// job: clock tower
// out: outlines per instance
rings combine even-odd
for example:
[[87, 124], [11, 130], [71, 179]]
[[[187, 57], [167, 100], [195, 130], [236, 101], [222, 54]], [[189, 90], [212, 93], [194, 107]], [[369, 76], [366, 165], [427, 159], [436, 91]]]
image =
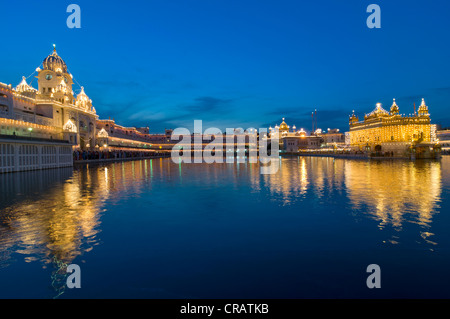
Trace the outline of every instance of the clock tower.
[[73, 82], [72, 75], [68, 73], [67, 65], [57, 53], [54, 45], [53, 53], [45, 58], [43, 62], [43, 69], [38, 69], [38, 92], [42, 98], [49, 98], [64, 104], [71, 104], [75, 103], [72, 88]]

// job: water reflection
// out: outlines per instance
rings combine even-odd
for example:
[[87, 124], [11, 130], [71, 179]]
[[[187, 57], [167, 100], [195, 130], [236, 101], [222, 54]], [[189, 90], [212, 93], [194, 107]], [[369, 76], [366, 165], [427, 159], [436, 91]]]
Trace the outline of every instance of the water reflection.
[[[64, 292], [66, 274], [65, 267], [76, 259], [93, 250], [100, 242], [102, 216], [111, 207], [122, 201], [128, 202], [141, 197], [148, 198], [152, 190], [159, 191], [162, 184], [166, 190], [189, 189], [190, 194], [201, 194], [204, 189], [214, 190], [215, 194], [231, 199], [235, 196], [258, 198], [264, 208], [269, 200], [279, 206], [289, 206], [306, 212], [316, 209], [335, 209], [340, 216], [346, 215], [376, 221], [380, 229], [391, 227], [400, 233], [407, 224], [419, 225], [420, 236], [429, 244], [435, 244], [431, 227], [434, 215], [438, 214], [444, 176], [450, 176], [450, 162], [446, 158], [447, 166], [440, 162], [426, 161], [384, 161], [380, 162], [311, 157], [280, 158], [280, 170], [275, 174], [261, 175], [259, 164], [245, 163], [199, 164], [175, 164], [169, 159], [159, 159], [113, 163], [105, 165], [86, 166], [73, 169], [58, 169], [0, 175], [0, 268], [10, 266], [15, 258], [22, 257], [25, 262], [41, 262], [43, 268], [52, 269], [51, 282], [57, 297]], [[172, 194], [167, 193], [158, 207], [171, 207]], [[320, 238], [321, 229], [316, 229]], [[204, 200], [211, 204], [211, 199]]]
[[270, 191], [273, 195], [279, 195], [283, 205], [288, 204], [305, 195], [309, 185], [308, 174], [309, 170], [307, 166], [309, 165], [304, 157], [297, 157], [299, 158], [283, 159], [280, 160], [280, 170], [275, 174], [268, 174], [262, 175], [266, 186], [267, 184]]
[[294, 157], [290, 158], [283, 158], [280, 163], [280, 170], [275, 174], [263, 175], [264, 183], [277, 200], [281, 199], [284, 205], [292, 204], [303, 198], [307, 195], [313, 196], [319, 200], [329, 195], [330, 189], [337, 194], [342, 194], [344, 189], [344, 168], [343, 170], [344, 161], [335, 160], [331, 158], [305, 157]]
[[[255, 194], [265, 189], [271, 193], [271, 200], [279, 201], [281, 205], [292, 205], [311, 195], [321, 203], [329, 203], [330, 196], [349, 198], [352, 212], [361, 212], [378, 222], [380, 228], [390, 225], [399, 231], [406, 220], [424, 226], [429, 226], [439, 206], [441, 191], [441, 163], [428, 161], [390, 161], [374, 162], [310, 157], [294, 157], [280, 159], [280, 170], [275, 174], [262, 175], [258, 164], [245, 163], [201, 164], [175, 164], [168, 160], [159, 159], [114, 163], [103, 166], [89, 166], [77, 169], [49, 170], [0, 175], [1, 186], [0, 243], [0, 266], [7, 266], [12, 252], [22, 254], [27, 262], [39, 260], [48, 265], [55, 261], [69, 263], [84, 252], [90, 251], [97, 244], [100, 227], [100, 214], [105, 207], [126, 198], [139, 196], [153, 187], [152, 179], [182, 187], [188, 181], [193, 188], [205, 185], [209, 187], [220, 187], [225, 179], [239, 192], [248, 185]], [[424, 231], [423, 236], [428, 237], [432, 234]]]
[[112, 205], [128, 194], [138, 196], [143, 191], [145, 182], [155, 173], [152, 168], [156, 161], [160, 167], [157, 171], [159, 178], [163, 176], [163, 159], [116, 163], [104, 166], [88, 166], [73, 170], [69, 168], [16, 173], [12, 174], [0, 174], [0, 268], [8, 267], [14, 260], [13, 254], [22, 255], [25, 262], [40, 261], [44, 268], [52, 267], [51, 283], [57, 296], [64, 292], [66, 276], [66, 267], [78, 256], [90, 251], [99, 243], [100, 217], [106, 205]]
[[[441, 179], [446, 170], [449, 177], [449, 165], [445, 166], [439, 161], [378, 161], [350, 160], [315, 157], [284, 158], [281, 164], [282, 168], [277, 174], [264, 176], [264, 181], [275, 200], [282, 201], [283, 205], [293, 205], [304, 198], [312, 196], [323, 206], [328, 205], [330, 210], [334, 209], [333, 204], [348, 199], [350, 204], [350, 213], [359, 218], [363, 216], [377, 221], [380, 229], [390, 226], [396, 231], [400, 232], [405, 223], [413, 223], [421, 226], [420, 235], [428, 244], [436, 244], [429, 238], [434, 234], [429, 231], [433, 218], [440, 208], [439, 204], [441, 199], [442, 183]], [[394, 240], [389, 241], [394, 244], [398, 242]], [[342, 213], [348, 209], [343, 207]], [[450, 160], [445, 157], [444, 162]]]
[[[442, 186], [441, 177], [441, 162], [427, 161], [406, 162], [402, 161], [375, 162], [345, 161], [345, 182], [348, 194], [354, 210], [363, 211], [369, 216], [377, 221], [380, 229], [390, 226], [400, 232], [405, 222], [414, 223], [422, 226], [421, 237], [431, 244], [435, 243], [427, 238], [434, 234], [425, 230], [431, 226], [433, 215], [438, 212]], [[391, 240], [394, 244], [398, 242]]]

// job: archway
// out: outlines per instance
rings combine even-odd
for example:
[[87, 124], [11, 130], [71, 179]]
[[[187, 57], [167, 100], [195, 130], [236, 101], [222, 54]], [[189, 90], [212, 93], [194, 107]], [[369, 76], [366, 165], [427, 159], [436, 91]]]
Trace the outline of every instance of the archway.
[[85, 148], [85, 141], [84, 137], [80, 136], [80, 148], [84, 150]]

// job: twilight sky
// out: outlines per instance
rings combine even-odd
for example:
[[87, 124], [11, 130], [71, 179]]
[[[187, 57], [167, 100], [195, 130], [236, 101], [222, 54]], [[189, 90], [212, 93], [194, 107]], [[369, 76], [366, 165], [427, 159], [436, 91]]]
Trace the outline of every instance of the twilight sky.
[[[347, 132], [349, 114], [354, 110], [360, 117], [374, 109], [375, 103], [381, 102], [388, 111], [394, 97], [403, 114], [413, 113], [413, 102], [419, 105], [422, 97], [427, 101], [433, 123], [450, 126], [450, 40], [450, 1], [446, 0], [369, 0], [321, 0], [313, 1], [291, 0], [160, 0], [102, 1], [73, 0], [69, 1], [2, 1], [0, 25], [2, 32], [0, 82], [17, 85], [23, 75], [28, 77], [52, 51], [52, 43], [56, 44], [57, 52], [67, 63], [69, 70], [91, 99], [101, 119], [114, 118], [118, 124], [129, 126], [149, 126], [151, 132], [159, 133], [166, 128], [186, 127], [192, 129], [194, 119], [203, 120], [203, 128], [216, 127], [223, 129], [227, 127], [259, 128], [279, 124], [284, 116], [288, 124], [311, 130], [311, 111], [318, 110], [318, 126], [323, 129], [335, 127]], [[66, 26], [67, 6], [76, 2], [81, 8], [81, 29], [70, 29]], [[371, 2], [381, 6], [381, 29], [368, 29], [366, 8]], [[74, 90], [77, 94], [81, 89], [74, 85]], [[38, 87], [35, 78], [32, 85]]]

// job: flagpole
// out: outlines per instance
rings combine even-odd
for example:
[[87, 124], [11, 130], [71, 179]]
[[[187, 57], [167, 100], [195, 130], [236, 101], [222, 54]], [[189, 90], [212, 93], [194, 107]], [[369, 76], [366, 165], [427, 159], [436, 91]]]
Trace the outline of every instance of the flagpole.
[[315, 109], [315, 128], [317, 131], [317, 109]]

